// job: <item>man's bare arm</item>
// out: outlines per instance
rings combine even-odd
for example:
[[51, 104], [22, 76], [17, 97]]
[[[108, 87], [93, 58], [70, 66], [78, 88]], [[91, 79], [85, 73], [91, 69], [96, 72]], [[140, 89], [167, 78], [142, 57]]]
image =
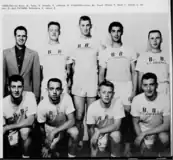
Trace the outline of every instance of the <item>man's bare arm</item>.
[[19, 123], [15, 124], [11, 124], [6, 126], [7, 128], [7, 130], [18, 129], [27, 127], [31, 127], [33, 124], [35, 119], [35, 115], [31, 115], [25, 119], [21, 120]]
[[133, 117], [133, 123], [135, 131], [138, 137], [142, 132], [141, 129], [139, 125], [139, 122], [140, 118], [138, 117]]
[[165, 131], [169, 131], [170, 127], [170, 116], [164, 116], [163, 119], [163, 124], [160, 125], [152, 129], [150, 129], [143, 133], [147, 136], [148, 135], [150, 135], [160, 133]]
[[61, 125], [57, 128], [53, 130], [55, 135], [56, 133], [57, 135], [57, 133], [65, 130], [69, 128], [73, 127], [73, 126], [75, 123], [74, 113], [71, 113], [67, 115], [67, 119], [68, 119], [65, 123]]
[[104, 68], [100, 66], [99, 67], [99, 84], [104, 81], [105, 77], [105, 68]]
[[138, 76], [136, 75], [138, 75], [136, 71], [135, 70], [135, 61], [131, 62], [131, 68], [132, 80], [133, 90], [132, 91], [135, 97], [137, 89], [137, 85], [138, 79], [137, 78]]
[[99, 130], [100, 134], [109, 133], [109, 132], [118, 131], [120, 129], [121, 121], [123, 119], [119, 118], [121, 119], [114, 119], [114, 123], [106, 126], [100, 129]]

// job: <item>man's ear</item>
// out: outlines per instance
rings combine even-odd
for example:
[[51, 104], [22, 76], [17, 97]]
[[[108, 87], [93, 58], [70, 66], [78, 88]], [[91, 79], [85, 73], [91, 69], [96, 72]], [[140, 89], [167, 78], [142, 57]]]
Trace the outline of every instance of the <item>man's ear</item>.
[[10, 86], [8, 86], [8, 90], [10, 93]]

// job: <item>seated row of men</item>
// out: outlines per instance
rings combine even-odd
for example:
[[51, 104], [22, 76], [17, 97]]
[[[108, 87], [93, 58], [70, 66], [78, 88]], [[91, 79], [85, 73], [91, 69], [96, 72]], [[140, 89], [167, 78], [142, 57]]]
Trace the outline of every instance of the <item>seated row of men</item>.
[[[9, 145], [12, 146], [19, 144], [19, 138], [21, 138], [23, 153], [22, 158], [30, 158], [30, 152], [32, 139], [30, 135], [32, 131], [33, 124], [36, 120], [39, 124], [42, 135], [42, 157], [47, 158], [58, 157], [59, 153], [57, 149], [58, 142], [64, 137], [65, 133], [69, 134], [68, 153], [68, 157], [75, 157], [77, 153], [78, 144], [80, 140], [79, 135], [79, 130], [76, 123], [75, 116], [75, 108], [71, 96], [67, 93], [63, 93], [63, 86], [61, 80], [56, 78], [52, 78], [48, 80], [47, 87], [48, 94], [40, 102], [37, 108], [36, 98], [32, 92], [24, 91], [24, 79], [19, 75], [12, 75], [9, 79], [9, 85], [8, 87], [10, 95], [6, 96], [3, 100], [3, 119], [4, 117], [3, 130], [4, 138], [8, 138]], [[157, 139], [161, 142], [163, 148], [169, 145], [170, 114], [169, 96], [157, 92], [157, 76], [152, 73], [147, 73], [142, 76], [141, 86], [144, 92], [134, 97], [131, 106], [130, 112], [133, 118], [133, 125], [135, 132], [135, 137], [134, 144], [140, 148], [141, 153], [143, 153], [145, 149], [152, 149]], [[99, 99], [90, 104], [87, 113], [87, 118], [86, 122], [88, 126], [88, 134], [89, 134], [91, 157], [96, 157], [99, 150], [103, 152], [110, 142], [110, 153], [111, 157], [117, 157], [122, 156], [120, 152], [122, 136], [120, 128], [122, 124], [122, 120], [125, 116], [125, 111], [121, 97], [113, 95], [116, 91], [112, 82], [106, 80], [100, 83], [98, 93]], [[157, 151], [161, 154], [162, 150]]]

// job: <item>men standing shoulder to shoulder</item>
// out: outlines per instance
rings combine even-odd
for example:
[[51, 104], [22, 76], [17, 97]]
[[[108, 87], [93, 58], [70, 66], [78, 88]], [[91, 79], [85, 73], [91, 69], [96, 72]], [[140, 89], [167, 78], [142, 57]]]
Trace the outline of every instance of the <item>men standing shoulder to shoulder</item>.
[[[21, 138], [23, 154], [23, 158], [29, 158], [30, 156], [30, 152], [31, 140], [30, 133], [32, 130], [32, 126], [34, 122], [37, 106], [36, 100], [34, 94], [31, 92], [23, 91], [24, 89], [24, 82], [23, 78], [19, 75], [14, 75], [9, 78], [9, 87], [8, 87], [10, 95], [9, 95], [3, 99], [3, 117], [4, 121], [3, 126], [3, 130], [4, 138], [8, 138], [9, 145], [12, 146], [18, 145], [19, 141], [19, 137]], [[8, 148], [4, 148], [5, 151]]]
[[75, 157], [76, 155], [77, 144], [78, 134], [78, 129], [74, 126], [75, 124], [74, 111], [75, 111], [72, 100], [69, 94], [65, 93], [63, 93], [62, 84], [61, 80], [56, 78], [52, 78], [48, 80], [47, 85], [48, 95], [44, 97], [44, 99], [39, 103], [37, 113], [37, 121], [39, 122], [41, 131], [42, 131], [42, 154], [43, 158], [53, 157], [54, 158], [59, 156], [59, 154], [56, 149], [58, 149], [56, 147], [59, 141], [64, 137], [64, 132], [68, 133], [70, 137], [69, 140], [68, 153], [68, 157]]
[[61, 80], [63, 84], [63, 90], [64, 92], [68, 92], [69, 86], [71, 85], [68, 77], [70, 73], [70, 62], [69, 58], [66, 54], [65, 52], [65, 48], [63, 47], [62, 43], [59, 42], [59, 38], [61, 31], [61, 27], [59, 23], [54, 21], [52, 21], [48, 23], [48, 29], [49, 41], [45, 48], [44, 46], [44, 53], [42, 56], [41, 60], [41, 64], [43, 67], [43, 80], [41, 86], [41, 97], [44, 98], [44, 96], [47, 96], [47, 83], [50, 78], [55, 77]]
[[15, 41], [16, 42], [15, 47], [8, 49], [4, 50], [3, 53], [3, 83], [4, 95], [5, 97], [8, 93], [7, 88], [8, 82], [8, 78], [14, 74], [20, 74], [24, 79], [24, 91], [32, 91], [35, 95], [37, 99], [37, 101], [39, 101], [40, 85], [40, 65], [38, 53], [26, 47], [25, 45], [27, 38], [27, 30], [26, 28], [22, 26], [17, 26], [14, 31]]
[[156, 75], [152, 73], [147, 73], [142, 76], [142, 88], [144, 92], [138, 95], [133, 99], [131, 109], [131, 114], [133, 117], [133, 122], [135, 130], [137, 136], [135, 140], [135, 144], [139, 147], [140, 147], [142, 155], [146, 148], [153, 152], [153, 150], [152, 150], [157, 139], [161, 141], [161, 146], [157, 147], [160, 151], [157, 152], [164, 152], [164, 149], [168, 146], [169, 142], [170, 118], [170, 104], [168, 96], [165, 95], [158, 92], [157, 91], [157, 85], [158, 87], [157, 79]]
[[148, 72], [155, 73], [158, 79], [158, 92], [164, 93], [165, 94], [169, 94], [170, 87], [169, 82], [169, 73], [170, 75], [169, 68], [169, 62], [166, 57], [165, 53], [161, 50], [161, 45], [162, 41], [163, 41], [161, 32], [158, 30], [150, 30], [148, 34], [148, 51], [142, 54], [139, 57], [137, 61], [136, 68], [135, 70], [139, 72], [139, 89], [140, 93], [142, 89], [141, 86], [141, 81], [142, 75]]

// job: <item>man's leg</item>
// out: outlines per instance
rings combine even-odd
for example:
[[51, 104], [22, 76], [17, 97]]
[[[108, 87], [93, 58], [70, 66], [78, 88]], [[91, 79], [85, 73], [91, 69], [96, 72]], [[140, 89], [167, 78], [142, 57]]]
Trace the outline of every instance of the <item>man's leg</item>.
[[76, 125], [79, 131], [79, 136], [78, 141], [83, 141], [84, 129], [83, 122], [85, 107], [85, 97], [81, 97], [74, 95], [74, 103], [76, 110]]
[[121, 146], [120, 142], [121, 140], [121, 135], [119, 131], [115, 131], [110, 134], [111, 142], [110, 140], [111, 144], [111, 157], [120, 157], [121, 156], [120, 152]]
[[159, 146], [158, 148], [161, 155], [170, 144], [169, 133], [167, 132], [162, 132], [158, 134], [158, 139], [160, 140], [161, 144], [160, 148]]
[[78, 140], [79, 131], [78, 131], [77, 127], [71, 127], [73, 128], [69, 128], [67, 131], [68, 134], [70, 135], [68, 147], [68, 156], [71, 157], [76, 157], [76, 152]]
[[20, 135], [22, 140], [23, 154], [23, 158], [29, 158], [30, 156], [30, 150], [29, 152], [32, 140], [30, 136], [31, 130], [31, 128], [21, 128], [20, 131]]

